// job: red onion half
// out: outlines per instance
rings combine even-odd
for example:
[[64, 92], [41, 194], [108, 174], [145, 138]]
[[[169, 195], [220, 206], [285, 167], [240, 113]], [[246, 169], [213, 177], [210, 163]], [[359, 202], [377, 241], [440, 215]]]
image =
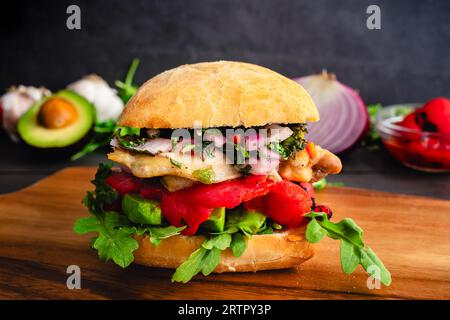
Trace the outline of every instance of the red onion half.
[[306, 91], [310, 94], [320, 114], [320, 121], [309, 124], [306, 139], [312, 141], [334, 153], [342, 152], [357, 144], [366, 133], [370, 125], [370, 120], [366, 106], [356, 91], [349, 87], [337, 81], [334, 74], [330, 74], [324, 71], [322, 74], [317, 74], [294, 79], [298, 83], [304, 87]]

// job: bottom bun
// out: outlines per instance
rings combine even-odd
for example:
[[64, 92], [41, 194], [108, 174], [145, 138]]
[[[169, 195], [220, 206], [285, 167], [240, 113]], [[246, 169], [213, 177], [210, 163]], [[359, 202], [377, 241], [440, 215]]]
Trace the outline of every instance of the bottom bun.
[[[235, 257], [229, 248], [221, 253], [221, 262], [213, 272], [219, 273], [226, 272], [245, 272], [262, 270], [291, 268], [304, 262], [312, 257], [314, 253], [312, 244], [305, 240], [305, 227], [265, 235], [255, 235], [246, 240], [246, 249], [241, 257]], [[151, 267], [170, 268], [175, 269], [188, 258], [191, 253], [200, 247], [204, 240], [204, 236], [187, 236], [179, 235], [161, 241], [159, 245], [155, 247], [146, 236], [137, 236], [135, 237], [139, 244], [139, 248], [134, 253], [135, 263]]]

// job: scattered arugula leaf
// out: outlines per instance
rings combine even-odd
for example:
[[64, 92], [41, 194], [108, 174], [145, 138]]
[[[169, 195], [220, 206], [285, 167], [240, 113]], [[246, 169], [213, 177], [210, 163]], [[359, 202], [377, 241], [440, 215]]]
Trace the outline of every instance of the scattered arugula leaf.
[[340, 187], [344, 186], [344, 183], [342, 182], [330, 182], [325, 179], [327, 178], [322, 178], [322, 179], [318, 181], [313, 183], [313, 186], [315, 190], [322, 190], [326, 188], [328, 186]]
[[119, 96], [125, 104], [129, 101], [129, 100], [136, 92], [138, 88], [138, 86], [133, 84], [133, 79], [140, 61], [139, 59], [135, 58], [132, 62], [128, 71], [126, 75], [125, 81], [123, 82], [119, 80], [116, 81], [115, 84], [118, 89], [119, 93]]
[[97, 122], [93, 129], [94, 134], [90, 141], [78, 152], [70, 157], [73, 162], [74, 161], [81, 158], [94, 151], [109, 144], [112, 137], [117, 128], [116, 121], [114, 120], [109, 120], [102, 122]]
[[378, 103], [376, 104], [367, 105], [367, 110], [369, 114], [370, 120], [370, 126], [368, 131], [361, 143], [362, 146], [369, 150], [376, 150], [380, 149], [381, 141], [380, 137], [378, 133], [375, 128], [375, 122], [377, 113], [382, 109], [382, 105]]
[[326, 235], [331, 238], [336, 240], [340, 240], [340, 246], [341, 268], [344, 273], [349, 274], [353, 272], [359, 264], [374, 278], [382, 282], [384, 285], [389, 286], [391, 282], [391, 276], [389, 272], [381, 261], [376, 255], [371, 248], [366, 247], [362, 237], [363, 231], [352, 219], [348, 218], [344, 219], [337, 223], [330, 222], [325, 213], [319, 212], [312, 212], [305, 216], [312, 218], [306, 228], [306, 238], [308, 242], [315, 243], [323, 239]]
[[321, 190], [325, 189], [327, 185], [327, 181], [326, 178], [322, 178], [321, 180], [317, 181], [312, 184], [314, 189], [317, 190]]

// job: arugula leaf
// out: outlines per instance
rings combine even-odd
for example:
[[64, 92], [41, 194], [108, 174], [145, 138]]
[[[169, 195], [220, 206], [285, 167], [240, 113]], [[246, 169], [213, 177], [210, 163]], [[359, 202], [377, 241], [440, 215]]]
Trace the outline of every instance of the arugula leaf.
[[147, 234], [151, 242], [155, 247], [158, 246], [162, 239], [166, 239], [173, 236], [179, 235], [181, 231], [185, 229], [187, 226], [180, 227], [170, 226], [164, 227], [142, 226], [131, 226], [127, 227], [123, 227], [129, 229], [131, 234], [135, 234], [140, 236], [146, 234]]
[[368, 247], [361, 250], [361, 263], [364, 269], [374, 278], [380, 280], [384, 284], [388, 286], [391, 282], [391, 275], [380, 259], [379, 259], [370, 247]]
[[312, 184], [315, 190], [321, 190], [325, 189], [327, 185], [327, 181], [326, 178], [322, 178], [322, 179], [313, 183]]
[[90, 140], [80, 151], [75, 154], [71, 156], [71, 160], [74, 161], [81, 158], [94, 151], [102, 147], [109, 145], [112, 137], [117, 128], [116, 121], [114, 120], [108, 120], [103, 122], [97, 122], [93, 129], [94, 133], [92, 138]]
[[326, 214], [319, 212], [311, 212], [305, 216], [312, 218], [308, 224], [306, 230], [306, 237], [307, 241], [314, 243], [318, 242], [326, 235], [331, 238], [336, 240], [340, 240], [340, 247], [341, 267], [344, 273], [349, 274], [353, 272], [359, 264], [373, 277], [383, 283], [384, 285], [389, 286], [391, 282], [391, 275], [382, 262], [370, 248], [366, 247], [362, 237], [363, 231], [352, 219], [348, 218], [344, 219], [337, 223], [330, 222]]
[[246, 244], [244, 236], [240, 233], [234, 233], [232, 236], [232, 240], [230, 244], [230, 248], [232, 252], [235, 257], [239, 257], [244, 253], [246, 248]]
[[340, 243], [340, 253], [341, 265], [342, 271], [346, 274], [351, 274], [356, 268], [360, 262], [361, 260], [361, 256], [359, 251], [356, 246], [354, 246], [349, 242], [341, 238]]
[[83, 234], [93, 232], [98, 232], [99, 234], [94, 240], [92, 247], [98, 251], [98, 254], [101, 260], [105, 261], [112, 260], [117, 264], [123, 268], [127, 267], [134, 260], [133, 251], [138, 248], [138, 244], [136, 240], [130, 237], [130, 230], [117, 228], [123, 224], [123, 220], [117, 212], [105, 212], [101, 215], [93, 215], [87, 218], [82, 218], [77, 220], [74, 227], [74, 231], [79, 234]]
[[124, 126], [121, 126], [117, 128], [117, 132], [120, 137], [128, 136], [129, 135], [140, 136], [141, 128], [137, 128]]
[[308, 241], [312, 243], [316, 243], [320, 241], [327, 235], [327, 231], [323, 228], [319, 224], [316, 219], [312, 219], [310, 223], [308, 225], [306, 231], [306, 237]]
[[91, 213], [96, 214], [101, 214], [104, 210], [104, 205], [110, 204], [114, 202], [118, 197], [117, 192], [104, 182], [107, 177], [108, 177], [111, 172], [112, 164], [100, 164], [94, 178], [91, 182], [96, 187], [94, 192], [89, 191], [86, 195], [82, 202], [89, 209]]
[[362, 146], [368, 149], [369, 150], [376, 150], [380, 148], [381, 140], [381, 139], [378, 133], [375, 128], [375, 122], [377, 113], [382, 109], [382, 105], [378, 103], [379, 104], [375, 104], [367, 105], [367, 110], [369, 114], [370, 120], [370, 125], [369, 130], [366, 135], [362, 141]]
[[138, 66], [140, 62], [139, 59], [135, 58], [132, 62], [128, 71], [124, 82], [117, 80], [115, 83], [116, 87], [117, 87], [119, 92], [119, 96], [125, 104], [126, 104], [129, 100], [136, 92], [138, 88], [138, 86], [133, 84], [133, 79], [136, 72]]
[[179, 282], [186, 283], [190, 281], [193, 277], [201, 271], [203, 263], [205, 256], [209, 251], [201, 246], [200, 248], [196, 250], [190, 255], [188, 259], [183, 262], [176, 270], [172, 277], [172, 282]]
[[327, 178], [322, 178], [322, 179], [316, 182], [312, 183], [315, 190], [322, 190], [329, 186], [339, 187], [344, 186], [344, 183], [340, 182], [330, 182], [325, 179]]
[[214, 270], [220, 262], [221, 260], [220, 261], [221, 250], [217, 248], [213, 248], [209, 250], [208, 250], [203, 259], [202, 264], [202, 268], [201, 270], [203, 275], [206, 276], [213, 272]]
[[94, 179], [91, 181], [95, 186], [95, 191], [88, 191], [82, 202], [88, 207], [91, 214], [89, 217], [79, 219], [75, 222], [74, 231], [79, 234], [97, 232], [98, 236], [93, 239], [92, 247], [97, 250], [100, 258], [105, 261], [112, 260], [117, 264], [124, 268], [134, 261], [133, 252], [138, 248], [138, 243], [131, 235], [135, 234], [139, 235], [148, 234], [153, 245], [157, 246], [161, 240], [179, 234], [185, 227], [178, 228], [173, 226], [164, 227], [142, 226], [133, 226], [130, 221], [126, 216], [113, 211], [105, 211], [105, 205], [110, 204], [118, 199], [118, 194], [105, 181], [111, 172], [111, 165], [100, 164]]
[[222, 233], [205, 240], [200, 248], [193, 252], [186, 261], [183, 262], [176, 270], [172, 278], [172, 282], [179, 282], [186, 283], [191, 280], [194, 276], [200, 272], [205, 276], [210, 274], [217, 266], [220, 262], [220, 257], [221, 251], [230, 247], [232, 240], [232, 236], [228, 233]]
[[231, 236], [231, 235], [227, 233], [223, 233], [212, 238], [204, 241], [202, 245], [203, 248], [210, 250], [214, 248], [221, 249], [219, 250], [224, 250], [230, 246], [232, 237]]
[[114, 135], [121, 146], [126, 149], [134, 150], [133, 148], [137, 147], [145, 143], [147, 139], [143, 137], [140, 137], [141, 128], [136, 128], [121, 126], [123, 127], [118, 127]]

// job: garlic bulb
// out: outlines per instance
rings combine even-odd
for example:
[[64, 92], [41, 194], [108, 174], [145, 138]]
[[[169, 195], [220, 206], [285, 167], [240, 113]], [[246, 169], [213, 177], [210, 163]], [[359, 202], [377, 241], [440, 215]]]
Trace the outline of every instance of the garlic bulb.
[[117, 95], [116, 90], [112, 89], [105, 80], [97, 75], [93, 74], [92, 75], [88, 75], [77, 81], [67, 86], [67, 88], [78, 93], [79, 94], [84, 97], [95, 106], [97, 115], [97, 121], [102, 122], [108, 120], [117, 120], [122, 111], [124, 106], [122, 100]]
[[31, 86], [26, 86], [20, 85], [17, 87], [11, 87], [4, 95], [0, 97], [0, 104], [3, 109], [3, 127], [14, 141], [18, 141], [17, 130], [17, 123], [20, 118], [34, 103], [51, 94], [49, 90], [43, 87], [38, 88]]

